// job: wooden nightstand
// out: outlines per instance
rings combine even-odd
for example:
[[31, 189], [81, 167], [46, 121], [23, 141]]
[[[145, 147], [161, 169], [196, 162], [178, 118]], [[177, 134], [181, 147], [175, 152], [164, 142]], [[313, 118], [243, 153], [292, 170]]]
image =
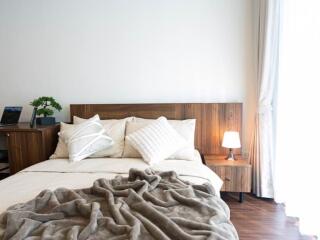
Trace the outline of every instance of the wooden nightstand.
[[223, 160], [224, 156], [204, 155], [205, 162], [207, 166], [213, 170], [224, 182], [224, 183], [221, 189], [222, 192], [239, 192], [239, 201], [243, 203], [243, 192], [251, 192], [251, 166], [248, 161], [240, 159], [233, 161], [227, 160]]
[[47, 126], [39, 126], [39, 125], [34, 128], [30, 128], [29, 123], [19, 123], [19, 124], [10, 126], [6, 126], [0, 127], [0, 135], [4, 141], [4, 149], [1, 150], [6, 152], [7, 159], [1, 159], [2, 163], [7, 162], [9, 166], [9, 170], [8, 174], [13, 174], [21, 170], [34, 164], [48, 159], [49, 157], [54, 151], [57, 144], [58, 137], [57, 134], [60, 128], [59, 124]]

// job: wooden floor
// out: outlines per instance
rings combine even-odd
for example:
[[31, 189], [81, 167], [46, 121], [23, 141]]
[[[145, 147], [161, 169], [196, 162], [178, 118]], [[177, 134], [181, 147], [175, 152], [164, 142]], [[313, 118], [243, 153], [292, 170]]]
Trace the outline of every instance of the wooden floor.
[[298, 230], [296, 218], [289, 218], [285, 216], [284, 210], [282, 205], [279, 205], [270, 200], [263, 200], [248, 194], [245, 195], [245, 200], [243, 203], [239, 203], [237, 194], [224, 193], [222, 197], [229, 206], [231, 211], [231, 220], [235, 226], [238, 232], [240, 240], [312, 240], [317, 238], [305, 236], [301, 236]]

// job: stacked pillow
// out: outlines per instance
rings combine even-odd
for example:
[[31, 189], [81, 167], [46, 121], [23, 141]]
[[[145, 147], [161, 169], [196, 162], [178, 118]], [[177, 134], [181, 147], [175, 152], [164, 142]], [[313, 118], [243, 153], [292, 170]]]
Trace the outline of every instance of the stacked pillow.
[[141, 158], [148, 163], [152, 164], [164, 159], [175, 159], [194, 160], [194, 145], [195, 119], [183, 120], [167, 120], [164, 116], [157, 119], [128, 118], [119, 120], [100, 120], [98, 114], [92, 118], [88, 119], [84, 119], [77, 117], [73, 117], [74, 124], [61, 123], [61, 129], [59, 135], [59, 141], [55, 152], [49, 159], [62, 158], [68, 158], [72, 161], [77, 161], [89, 157], [112, 157]]
[[126, 140], [141, 154], [143, 159], [148, 163], [155, 163], [167, 158], [180, 149], [187, 145], [187, 141], [170, 125], [165, 117], [161, 117], [146, 126], [142, 127], [141, 128], [126, 136]]
[[[118, 158], [122, 157], [123, 152], [124, 148], [124, 140], [125, 136], [126, 122], [130, 121], [133, 119], [130, 117], [128, 118], [117, 120], [118, 119], [104, 120], [100, 120], [100, 122], [105, 130], [107, 135], [112, 138], [114, 142], [113, 146], [110, 147], [112, 148], [105, 149], [92, 155], [91, 157], [97, 157], [95, 158], [104, 157], [109, 157]], [[78, 124], [83, 122], [87, 120], [74, 116], [73, 119], [74, 124]]]
[[[194, 136], [195, 132], [196, 120], [194, 119], [188, 119], [186, 120], [167, 120], [177, 133], [181, 136], [186, 140], [186, 144], [171, 155], [166, 158], [171, 159], [175, 159], [194, 160], [194, 153], [195, 149], [194, 144]], [[138, 118], [134, 117], [132, 121], [127, 122], [126, 131], [126, 136], [131, 134], [138, 130], [147, 126], [157, 120], [152, 119], [148, 119]], [[137, 149], [133, 147], [131, 143], [125, 140], [125, 143], [123, 157], [132, 158], [141, 158], [141, 155]]]
[[100, 120], [98, 116], [96, 116], [79, 124], [75, 125], [67, 130], [60, 132], [60, 137], [63, 142], [67, 144], [68, 148], [69, 156], [70, 161], [79, 161], [88, 157], [89, 156], [102, 150], [110, 148], [113, 144], [113, 140], [108, 136], [104, 133], [106, 132], [99, 120]]
[[[70, 136], [70, 132], [74, 132], [78, 125], [82, 126], [86, 126], [85, 122], [89, 121], [94, 120], [98, 121], [102, 129], [104, 129], [104, 133], [102, 133], [112, 139], [112, 145], [106, 146], [98, 151], [95, 151], [87, 157], [112, 157], [116, 158], [121, 157], [123, 152], [124, 146], [124, 142], [126, 121], [130, 120], [131, 118], [124, 119], [118, 120], [100, 120], [98, 115], [97, 115], [90, 119], [84, 119], [76, 117], [75, 116], [73, 120], [75, 124], [71, 124], [61, 123], [60, 128], [59, 138], [57, 147], [54, 153], [49, 159], [65, 158], [69, 158], [68, 142], [68, 138], [66, 135], [67, 132]], [[78, 142], [72, 142], [76, 144]]]

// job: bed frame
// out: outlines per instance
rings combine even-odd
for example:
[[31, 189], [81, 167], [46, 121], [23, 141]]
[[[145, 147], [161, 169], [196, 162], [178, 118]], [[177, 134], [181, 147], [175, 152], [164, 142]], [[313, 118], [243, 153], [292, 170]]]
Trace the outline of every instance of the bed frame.
[[[132, 116], [147, 118], [157, 118], [161, 116], [165, 116], [169, 119], [179, 119], [177, 120], [194, 118], [198, 121], [196, 122], [195, 141], [195, 145], [201, 154], [220, 155], [224, 155], [227, 153], [227, 149], [221, 147], [221, 144], [224, 132], [228, 130], [239, 131], [241, 139], [242, 125], [242, 103], [166, 103], [162, 104], [70, 104], [70, 110], [71, 122], [74, 115], [83, 118], [89, 118], [98, 113], [101, 119], [119, 119]], [[241, 154], [241, 149], [235, 149], [235, 154]]]

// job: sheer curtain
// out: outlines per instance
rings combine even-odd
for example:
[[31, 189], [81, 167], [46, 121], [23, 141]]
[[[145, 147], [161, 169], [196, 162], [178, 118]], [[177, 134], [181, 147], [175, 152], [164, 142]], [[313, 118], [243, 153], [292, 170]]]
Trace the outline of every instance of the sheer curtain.
[[279, 74], [278, 97], [276, 120], [277, 122], [275, 171], [274, 184], [276, 201], [285, 203], [287, 215], [299, 217], [300, 229], [301, 233], [320, 235], [320, 222], [319, 218], [320, 210], [320, 157], [318, 149], [320, 149], [320, 0], [283, 0], [282, 13], [283, 12], [281, 37]]
[[260, 197], [273, 198], [274, 196], [273, 172], [274, 166], [274, 112], [273, 108], [275, 97], [275, 93], [278, 77], [278, 55], [279, 45], [280, 7], [280, 0], [259, 0], [259, 32], [258, 39], [259, 43], [258, 48], [258, 74], [257, 79], [258, 83], [257, 94], [258, 109], [256, 115], [255, 128], [253, 140], [251, 145], [249, 159], [253, 167], [253, 193]]

